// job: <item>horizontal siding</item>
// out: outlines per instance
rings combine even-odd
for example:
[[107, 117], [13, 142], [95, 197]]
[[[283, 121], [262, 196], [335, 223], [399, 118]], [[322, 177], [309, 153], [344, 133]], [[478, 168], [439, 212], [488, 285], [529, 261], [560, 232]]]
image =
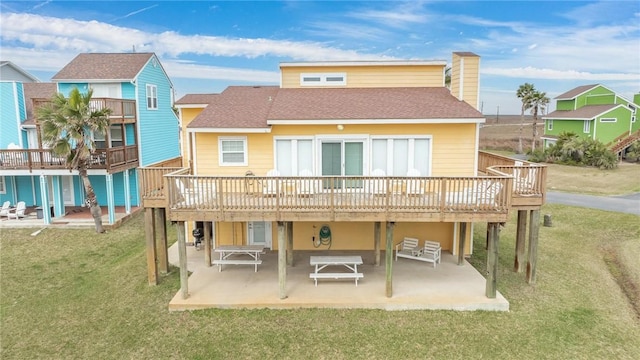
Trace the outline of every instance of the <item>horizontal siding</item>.
[[344, 131], [338, 131], [336, 125], [300, 126], [273, 126], [271, 134], [247, 134], [249, 155], [248, 160], [248, 166], [230, 167], [219, 167], [218, 162], [218, 139], [221, 134], [205, 133], [197, 133], [196, 140], [197, 172], [201, 175], [226, 175], [243, 176], [248, 169], [257, 175], [265, 175], [267, 171], [274, 167], [274, 159], [273, 140], [274, 136], [313, 136], [317, 134], [345, 137], [351, 134], [364, 135], [432, 135], [432, 176], [471, 176], [475, 175], [474, 161], [476, 154], [476, 124], [435, 124], [433, 125], [381, 125], [377, 126], [367, 125], [345, 125]]
[[[137, 82], [137, 98], [139, 114], [140, 145], [139, 149], [142, 155], [140, 165], [145, 166], [157, 162], [173, 158], [180, 156], [178, 119], [172, 109], [172, 100], [170, 83], [159, 64], [155, 67], [150, 60], [138, 77]], [[146, 95], [146, 84], [151, 84], [157, 86], [158, 106], [158, 110], [147, 110]]]
[[19, 107], [16, 107], [17, 96], [19, 96], [16, 90], [20, 83], [10, 82], [0, 82], [0, 119], [1, 123], [0, 140], [0, 148], [6, 149], [10, 143], [20, 144], [19, 115]]
[[127, 82], [121, 84], [121, 94], [123, 99], [135, 100], [136, 99], [135, 92], [135, 85], [131, 83]]
[[[324, 223], [308, 222], [294, 222], [293, 227], [294, 241], [293, 245], [296, 250], [326, 250], [328, 246], [314, 247], [313, 242], [313, 237], [318, 241], [318, 231], [324, 225], [328, 225], [331, 231], [331, 250], [373, 250], [374, 226], [371, 222], [328, 222]], [[404, 237], [417, 237], [420, 241], [427, 240], [437, 241], [441, 244], [443, 251], [451, 251], [454, 228], [453, 223], [406, 223], [396, 222], [394, 228], [393, 241], [394, 245], [400, 243]], [[216, 232], [217, 245], [248, 244], [246, 221], [238, 223], [216, 223]], [[272, 223], [272, 241], [273, 249], [277, 250], [277, 223]], [[381, 226], [381, 248], [386, 247], [386, 228]]]
[[389, 65], [385, 66], [340, 67], [325, 66], [313, 67], [290, 67], [282, 68], [282, 88], [300, 88], [300, 73], [346, 73], [347, 77], [347, 85], [338, 87], [442, 87], [444, 83], [443, 77], [444, 71], [444, 67], [439, 65], [415, 65], [393, 66]]
[[204, 108], [186, 108], [180, 109], [181, 119], [181, 127], [186, 130], [182, 132], [181, 147], [181, 151], [183, 162], [183, 166], [188, 166], [190, 159], [190, 151], [188, 147], [190, 143], [188, 137], [190, 136], [186, 129], [188, 125], [192, 122], [195, 117], [201, 113], [205, 109]]
[[70, 93], [73, 88], [78, 88], [78, 90], [82, 93], [86, 93], [88, 88], [88, 83], [58, 83], [58, 92], [62, 94], [66, 97], [68, 97]]

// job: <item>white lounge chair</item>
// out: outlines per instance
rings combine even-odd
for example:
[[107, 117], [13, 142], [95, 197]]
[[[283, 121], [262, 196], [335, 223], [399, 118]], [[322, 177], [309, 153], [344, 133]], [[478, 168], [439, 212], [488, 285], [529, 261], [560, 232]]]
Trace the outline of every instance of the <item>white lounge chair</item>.
[[19, 203], [18, 201], [16, 208], [12, 209], [11, 208], [6, 216], [10, 219], [14, 218], [15, 219], [20, 219], [25, 217], [26, 205], [24, 201], [20, 201]]
[[396, 253], [395, 260], [397, 261], [399, 257], [414, 257], [419, 255], [421, 251], [418, 245], [419, 241], [418, 239], [414, 238], [405, 237], [401, 242], [396, 245]]
[[[274, 195], [274, 196], [278, 194], [278, 192], [282, 193], [283, 189], [278, 186], [278, 179], [265, 179], [263, 186], [263, 194], [266, 195]], [[266, 177], [280, 177], [280, 172], [276, 169], [272, 169], [267, 172]]]
[[2, 216], [6, 216], [5, 217], [8, 215], [10, 207], [10, 201], [5, 201], [0, 209], [0, 217]]
[[[413, 180], [409, 179], [406, 184], [406, 195], [425, 195], [425, 184], [423, 180]], [[420, 171], [413, 168], [408, 170], [407, 177], [420, 177], [421, 175]]]
[[440, 243], [435, 241], [425, 240], [424, 243], [420, 257], [422, 261], [432, 262], [435, 269], [436, 263], [440, 263], [441, 259], [441, 247]]
[[[378, 178], [379, 179], [371, 179], [367, 180], [368, 192], [374, 195], [387, 195], [387, 183], [386, 179], [382, 179]], [[384, 170], [380, 169], [375, 169], [369, 174], [373, 177], [382, 177], [386, 176]]]
[[297, 180], [296, 185], [297, 194], [301, 196], [309, 196], [315, 194], [317, 189], [317, 185], [315, 180], [311, 179], [305, 179], [305, 177], [312, 177], [313, 173], [307, 169], [303, 169], [298, 175], [303, 178]]

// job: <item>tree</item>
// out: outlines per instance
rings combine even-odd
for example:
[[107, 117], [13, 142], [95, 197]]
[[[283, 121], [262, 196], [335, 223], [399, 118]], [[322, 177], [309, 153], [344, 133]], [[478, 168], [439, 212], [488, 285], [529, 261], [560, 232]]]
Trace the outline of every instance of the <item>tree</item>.
[[106, 134], [109, 128], [109, 119], [110, 109], [106, 108], [96, 110], [91, 106], [92, 90], [89, 90], [87, 94], [83, 94], [75, 87], [70, 93], [68, 99], [59, 93], [53, 96], [50, 102], [37, 109], [37, 117], [41, 130], [43, 142], [57, 155], [65, 158], [67, 166], [71, 169], [77, 170], [85, 188], [86, 202], [94, 219], [96, 232], [103, 233], [102, 220], [102, 212], [87, 173], [87, 169], [91, 162], [91, 156], [95, 149], [95, 144], [91, 134], [98, 133]]
[[517, 152], [519, 153], [523, 153], [523, 147], [522, 140], [524, 124], [524, 117], [525, 111], [531, 108], [531, 95], [536, 91], [534, 85], [529, 83], [524, 84], [519, 86], [516, 95], [522, 102], [521, 111], [521, 121], [519, 131], [518, 147]]
[[547, 96], [545, 92], [541, 92], [534, 90], [530, 95], [528, 99], [531, 110], [533, 117], [533, 128], [532, 145], [531, 150], [535, 152], [537, 138], [538, 134], [537, 125], [538, 114], [545, 112], [547, 106], [550, 100]]
[[447, 66], [445, 70], [445, 78], [444, 83], [445, 81], [445, 87], [449, 89], [451, 88], [451, 67], [449, 66]]

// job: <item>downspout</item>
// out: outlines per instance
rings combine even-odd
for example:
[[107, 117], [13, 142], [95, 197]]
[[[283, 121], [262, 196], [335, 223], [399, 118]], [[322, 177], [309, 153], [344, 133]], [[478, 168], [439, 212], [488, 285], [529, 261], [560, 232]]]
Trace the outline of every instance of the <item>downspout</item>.
[[598, 122], [597, 117], [593, 119], [594, 123], [593, 130], [593, 134], [592, 139], [594, 140], [596, 139], [597, 125]]

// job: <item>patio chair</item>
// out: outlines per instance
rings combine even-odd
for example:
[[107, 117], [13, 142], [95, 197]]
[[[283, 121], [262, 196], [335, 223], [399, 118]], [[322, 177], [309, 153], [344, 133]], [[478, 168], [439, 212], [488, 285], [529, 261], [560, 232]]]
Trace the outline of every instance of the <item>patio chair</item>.
[[[425, 185], [424, 181], [420, 180], [408, 180], [406, 184], [406, 195], [425, 195]], [[420, 177], [421, 175], [420, 171], [413, 168], [408, 170], [407, 177]]]
[[6, 217], [9, 212], [10, 206], [10, 201], [5, 201], [0, 209], [0, 216], [4, 216]]
[[303, 178], [297, 180], [296, 186], [297, 194], [301, 196], [309, 196], [315, 194], [317, 188], [315, 180], [311, 179], [305, 179], [305, 177], [312, 177], [313, 173], [307, 169], [303, 169], [298, 175]]
[[20, 219], [25, 217], [26, 205], [24, 201], [20, 201], [19, 203], [18, 201], [16, 208], [12, 209], [11, 208], [6, 216], [10, 219], [14, 218], [15, 219]]
[[380, 177], [386, 176], [384, 170], [380, 169], [374, 169], [371, 173], [371, 177], [379, 177], [376, 179], [371, 179], [367, 180], [368, 192], [374, 195], [387, 195], [387, 184], [386, 179]]
[[419, 240], [414, 238], [405, 237], [401, 242], [396, 245], [396, 253], [395, 260], [397, 261], [399, 257], [415, 257], [420, 255], [421, 251], [418, 246]]
[[[271, 195], [275, 196], [278, 192], [282, 192], [282, 188], [279, 189], [278, 185], [278, 179], [265, 179], [263, 185], [263, 195], [271, 196]], [[267, 172], [266, 177], [280, 177], [280, 172], [276, 169], [272, 169]]]
[[441, 247], [440, 243], [435, 241], [425, 240], [420, 257], [422, 257], [425, 261], [432, 262], [435, 269], [436, 263], [440, 263], [441, 257]]

